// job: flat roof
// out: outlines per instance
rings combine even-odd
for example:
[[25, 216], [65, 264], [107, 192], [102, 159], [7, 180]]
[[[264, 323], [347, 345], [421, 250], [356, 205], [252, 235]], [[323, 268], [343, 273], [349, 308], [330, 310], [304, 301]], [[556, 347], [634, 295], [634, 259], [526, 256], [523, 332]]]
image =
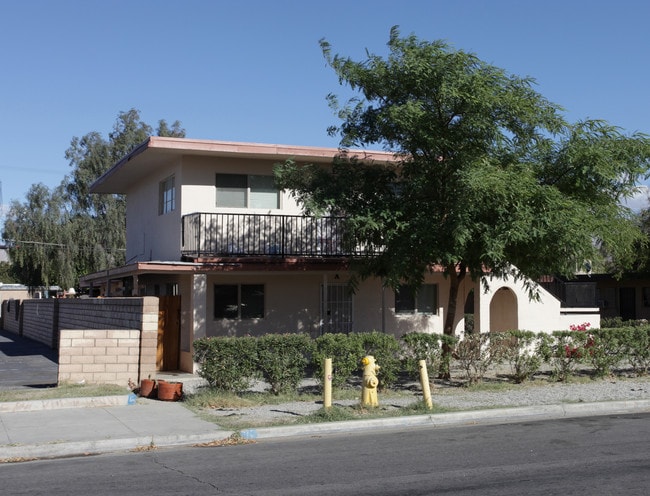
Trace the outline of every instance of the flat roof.
[[394, 153], [381, 151], [353, 150], [343, 151], [336, 148], [309, 147], [305, 146], [236, 142], [151, 136], [119, 161], [92, 184], [90, 189], [91, 193], [109, 193], [122, 194], [129, 185], [148, 175], [161, 166], [173, 161], [181, 156], [192, 155], [218, 157], [231, 157], [261, 159], [283, 161], [289, 159], [295, 159], [301, 162], [318, 163], [329, 163], [336, 157], [341, 155], [356, 157], [360, 160], [387, 163], [395, 161]]

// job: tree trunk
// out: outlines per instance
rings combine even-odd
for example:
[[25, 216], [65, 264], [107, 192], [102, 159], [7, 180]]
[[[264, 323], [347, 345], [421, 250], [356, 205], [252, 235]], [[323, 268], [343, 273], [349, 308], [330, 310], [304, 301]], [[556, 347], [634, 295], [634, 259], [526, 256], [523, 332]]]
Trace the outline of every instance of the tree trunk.
[[[459, 264], [458, 267], [454, 264], [450, 264], [447, 268], [447, 273], [450, 281], [448, 302], [443, 331], [444, 335], [450, 336], [454, 336], [459, 287], [466, 275], [466, 268], [463, 264]], [[442, 348], [442, 364], [440, 376], [443, 379], [450, 379], [450, 366], [452, 349], [448, 343], [444, 342]]]

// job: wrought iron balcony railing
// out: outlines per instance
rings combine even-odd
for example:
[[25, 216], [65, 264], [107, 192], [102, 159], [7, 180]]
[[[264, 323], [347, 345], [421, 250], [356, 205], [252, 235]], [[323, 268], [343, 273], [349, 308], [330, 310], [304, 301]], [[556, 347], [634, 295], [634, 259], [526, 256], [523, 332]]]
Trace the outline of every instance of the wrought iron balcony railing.
[[344, 217], [314, 217], [282, 215], [236, 214], [214, 213], [193, 213], [182, 217], [182, 255], [186, 257], [233, 257], [256, 256], [281, 257], [291, 256], [310, 257], [344, 257], [373, 255], [373, 250], [360, 246], [351, 246], [350, 236], [345, 236]]

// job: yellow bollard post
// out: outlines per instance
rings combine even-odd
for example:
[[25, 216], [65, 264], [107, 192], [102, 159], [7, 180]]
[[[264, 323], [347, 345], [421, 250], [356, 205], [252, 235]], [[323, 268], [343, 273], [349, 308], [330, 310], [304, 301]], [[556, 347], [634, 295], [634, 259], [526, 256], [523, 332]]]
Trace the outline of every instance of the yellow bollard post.
[[324, 361], [324, 391], [323, 406], [327, 409], [331, 408], [332, 404], [332, 359], [327, 357]]
[[425, 360], [420, 360], [419, 365], [421, 385], [423, 392], [424, 397], [424, 401], [428, 409], [432, 409], [433, 408], [430, 385], [427, 368]]

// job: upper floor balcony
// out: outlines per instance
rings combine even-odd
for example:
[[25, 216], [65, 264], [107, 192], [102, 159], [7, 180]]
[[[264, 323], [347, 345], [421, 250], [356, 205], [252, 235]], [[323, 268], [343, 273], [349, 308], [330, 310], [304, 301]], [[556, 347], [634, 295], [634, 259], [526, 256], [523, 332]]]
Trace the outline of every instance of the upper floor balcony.
[[192, 213], [182, 217], [182, 256], [193, 258], [218, 257], [352, 257], [368, 256], [377, 253], [378, 249], [359, 245], [351, 241], [355, 238], [346, 234], [344, 217], [312, 217], [292, 215], [273, 215], [222, 213]]

